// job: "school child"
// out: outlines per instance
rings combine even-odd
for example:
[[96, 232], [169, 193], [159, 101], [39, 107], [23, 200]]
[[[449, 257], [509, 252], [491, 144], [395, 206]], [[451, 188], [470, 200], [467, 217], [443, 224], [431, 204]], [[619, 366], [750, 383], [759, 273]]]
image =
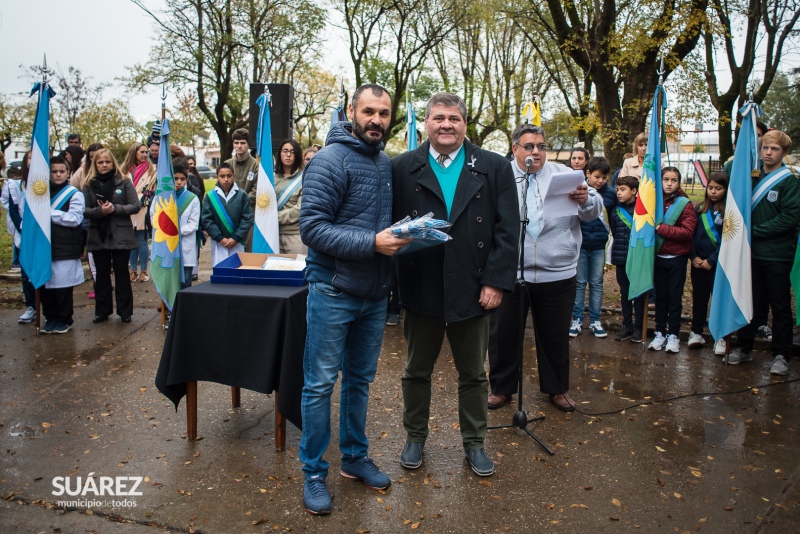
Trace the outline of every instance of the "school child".
[[662, 169], [662, 182], [664, 214], [662, 222], [656, 226], [656, 254], [654, 270], [654, 286], [656, 294], [655, 319], [655, 335], [648, 348], [657, 351], [664, 348], [666, 352], [678, 353], [680, 348], [679, 336], [682, 307], [682, 299], [686, 276], [686, 264], [692, 249], [692, 242], [697, 222], [697, 218], [693, 205], [680, 187], [681, 174], [677, 168], [669, 166]]
[[751, 227], [751, 254], [753, 309], [753, 319], [750, 324], [740, 329], [737, 334], [739, 347], [728, 355], [727, 362], [732, 365], [752, 361], [753, 344], [759, 328], [771, 309], [773, 322], [771, 374], [782, 376], [788, 374], [793, 348], [791, 289], [790, 277], [797, 245], [797, 230], [800, 223], [800, 182], [797, 178], [797, 170], [791, 165], [783, 165], [792, 147], [792, 139], [785, 133], [779, 130], [770, 130], [761, 137], [760, 152], [763, 165], [760, 173], [752, 178], [753, 193]]
[[214, 190], [205, 196], [202, 209], [201, 222], [203, 228], [211, 240], [212, 266], [232, 255], [245, 250], [243, 243], [253, 223], [254, 216], [248, 196], [234, 181], [234, 171], [229, 163], [221, 163], [217, 169], [217, 185]]
[[21, 235], [20, 229], [22, 216], [21, 211], [23, 193], [20, 187], [20, 181], [21, 173], [19, 168], [15, 167], [10, 167], [7, 172], [7, 178], [4, 182], [0, 196], [0, 204], [6, 212], [6, 228], [12, 240], [12, 260], [10, 272], [20, 272], [19, 257], [19, 247]]
[[[707, 317], [709, 300], [713, 289], [717, 260], [721, 238], [726, 199], [729, 181], [728, 175], [721, 171], [712, 175], [708, 183], [703, 203], [696, 208], [698, 220], [692, 243], [691, 262], [691, 278], [693, 293], [692, 316], [692, 325], [688, 343], [688, 348], [700, 348], [705, 342], [703, 332]], [[714, 348], [716, 354], [725, 355], [725, 338], [716, 341]]]
[[599, 218], [580, 222], [582, 237], [577, 267], [576, 282], [576, 292], [572, 314], [572, 321], [569, 331], [570, 337], [576, 337], [581, 331], [584, 317], [585, 287], [589, 284], [589, 327], [597, 338], [607, 338], [607, 333], [600, 320], [603, 294], [603, 280], [606, 244], [610, 230], [607, 213], [616, 206], [616, 193], [607, 183], [611, 165], [605, 157], [592, 157], [586, 163], [584, 169], [588, 186], [593, 188], [603, 197], [604, 209]]
[[192, 286], [192, 271], [197, 263], [197, 244], [196, 233], [199, 227], [200, 215], [200, 203], [198, 197], [188, 189], [188, 168], [176, 165], [173, 170], [179, 215], [179, 222], [181, 237], [181, 253], [184, 276], [184, 280], [181, 284], [181, 290]]
[[84, 274], [80, 259], [83, 249], [83, 233], [81, 228], [85, 207], [84, 195], [69, 183], [70, 171], [66, 158], [57, 156], [50, 159], [51, 238], [52, 266], [51, 276], [41, 293], [41, 303], [46, 325], [39, 331], [44, 334], [62, 334], [69, 331], [73, 323], [73, 287], [84, 283]]
[[611, 251], [611, 263], [615, 266], [616, 278], [620, 291], [622, 314], [622, 327], [614, 338], [620, 342], [629, 338], [631, 342], [642, 343], [642, 326], [644, 314], [644, 299], [642, 295], [632, 300], [628, 298], [630, 285], [626, 271], [626, 267], [630, 236], [639, 184], [639, 180], [634, 176], [624, 176], [617, 179], [616, 195], [618, 202], [614, 209], [609, 211], [609, 217], [613, 240]]

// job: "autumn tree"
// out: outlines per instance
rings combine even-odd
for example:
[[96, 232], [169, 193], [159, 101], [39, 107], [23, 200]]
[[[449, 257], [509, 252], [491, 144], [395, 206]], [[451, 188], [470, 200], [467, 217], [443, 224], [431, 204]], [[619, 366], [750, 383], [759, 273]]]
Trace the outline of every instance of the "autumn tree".
[[317, 48], [324, 23], [324, 11], [311, 0], [165, 0], [165, 7], [157, 13], [147, 7], [144, 0], [131, 0], [152, 17], [158, 32], [159, 39], [151, 48], [149, 62], [135, 66], [127, 84], [132, 88], [165, 84], [176, 92], [185, 88], [188, 83], [196, 93], [198, 106], [219, 139], [222, 159], [228, 158], [232, 152], [232, 133], [235, 129], [248, 126], [249, 117], [248, 100], [249, 82], [291, 82], [296, 72], [308, 65], [305, 57]]
[[[762, 103], [778, 73], [782, 54], [797, 30], [800, 17], [800, 0], [710, 0], [709, 17], [703, 29], [706, 68], [705, 73], [709, 96], [717, 114], [721, 159], [725, 160], [733, 154], [732, 124], [739, 108], [744, 104], [753, 83], [753, 98], [756, 103]], [[730, 72], [731, 81], [726, 89], [721, 88], [716, 71], [721, 68]], [[761, 75], [760, 83], [755, 83], [757, 73]], [[744, 32], [739, 31], [744, 26]]]
[[[405, 119], [404, 100], [412, 76], [422, 74], [433, 50], [448, 37], [461, 22], [465, 15], [464, 3], [456, 0], [334, 0], [333, 6], [344, 18], [356, 86], [366, 83], [383, 83], [392, 94], [392, 115], [387, 140], [401, 130]], [[378, 80], [378, 73], [389, 73], [388, 80]]]
[[557, 0], [547, 0], [545, 4], [530, 0], [526, 12], [537, 19], [546, 37], [556, 42], [589, 78], [594, 86], [598, 113], [603, 129], [604, 153], [614, 166], [621, 166], [623, 153], [628, 149], [633, 137], [644, 130], [649, 105], [658, 81], [657, 69], [660, 55], [665, 58], [664, 79], [693, 50], [699, 38], [708, 0], [644, 0], [633, 3], [606, 0], [595, 2], [586, 0], [564, 3]]

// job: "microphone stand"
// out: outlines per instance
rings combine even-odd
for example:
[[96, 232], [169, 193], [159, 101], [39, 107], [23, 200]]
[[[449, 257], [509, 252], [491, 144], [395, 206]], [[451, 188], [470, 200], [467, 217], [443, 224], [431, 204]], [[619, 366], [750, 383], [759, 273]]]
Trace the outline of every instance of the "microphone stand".
[[523, 185], [522, 202], [520, 214], [520, 229], [518, 267], [518, 276], [515, 282], [515, 291], [520, 291], [518, 310], [519, 329], [518, 338], [518, 409], [514, 414], [510, 424], [487, 427], [487, 430], [510, 428], [520, 428], [532, 438], [550, 455], [554, 455], [554, 451], [550, 448], [537, 436], [527, 428], [528, 424], [543, 420], [545, 416], [541, 415], [528, 419], [528, 413], [523, 410], [523, 368], [524, 354], [523, 347], [526, 322], [526, 316], [529, 306], [529, 301], [524, 274], [524, 246], [527, 227], [529, 221], [527, 217], [527, 196], [529, 184], [531, 162], [526, 161], [526, 167]]

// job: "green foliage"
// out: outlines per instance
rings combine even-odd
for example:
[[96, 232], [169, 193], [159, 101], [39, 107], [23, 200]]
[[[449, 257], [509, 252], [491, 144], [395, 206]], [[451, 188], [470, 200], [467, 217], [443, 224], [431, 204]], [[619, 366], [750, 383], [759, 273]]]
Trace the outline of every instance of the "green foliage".
[[762, 105], [765, 114], [761, 120], [770, 126], [785, 132], [794, 140], [796, 145], [800, 139], [800, 108], [798, 104], [800, 100], [800, 76], [790, 77], [782, 72], [777, 74], [770, 92]]

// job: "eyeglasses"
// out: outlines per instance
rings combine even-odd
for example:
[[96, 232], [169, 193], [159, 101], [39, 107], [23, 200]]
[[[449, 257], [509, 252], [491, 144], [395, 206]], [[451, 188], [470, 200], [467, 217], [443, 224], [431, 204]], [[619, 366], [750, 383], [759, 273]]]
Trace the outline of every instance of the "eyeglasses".
[[539, 144], [533, 144], [517, 145], [525, 151], [525, 152], [530, 153], [536, 148], [539, 152], [545, 152], [547, 147], [545, 143], [541, 143]]
[[281, 152], [283, 154], [287, 154], [287, 155], [291, 154], [291, 155], [295, 154], [295, 151], [292, 149], [282, 149]]

